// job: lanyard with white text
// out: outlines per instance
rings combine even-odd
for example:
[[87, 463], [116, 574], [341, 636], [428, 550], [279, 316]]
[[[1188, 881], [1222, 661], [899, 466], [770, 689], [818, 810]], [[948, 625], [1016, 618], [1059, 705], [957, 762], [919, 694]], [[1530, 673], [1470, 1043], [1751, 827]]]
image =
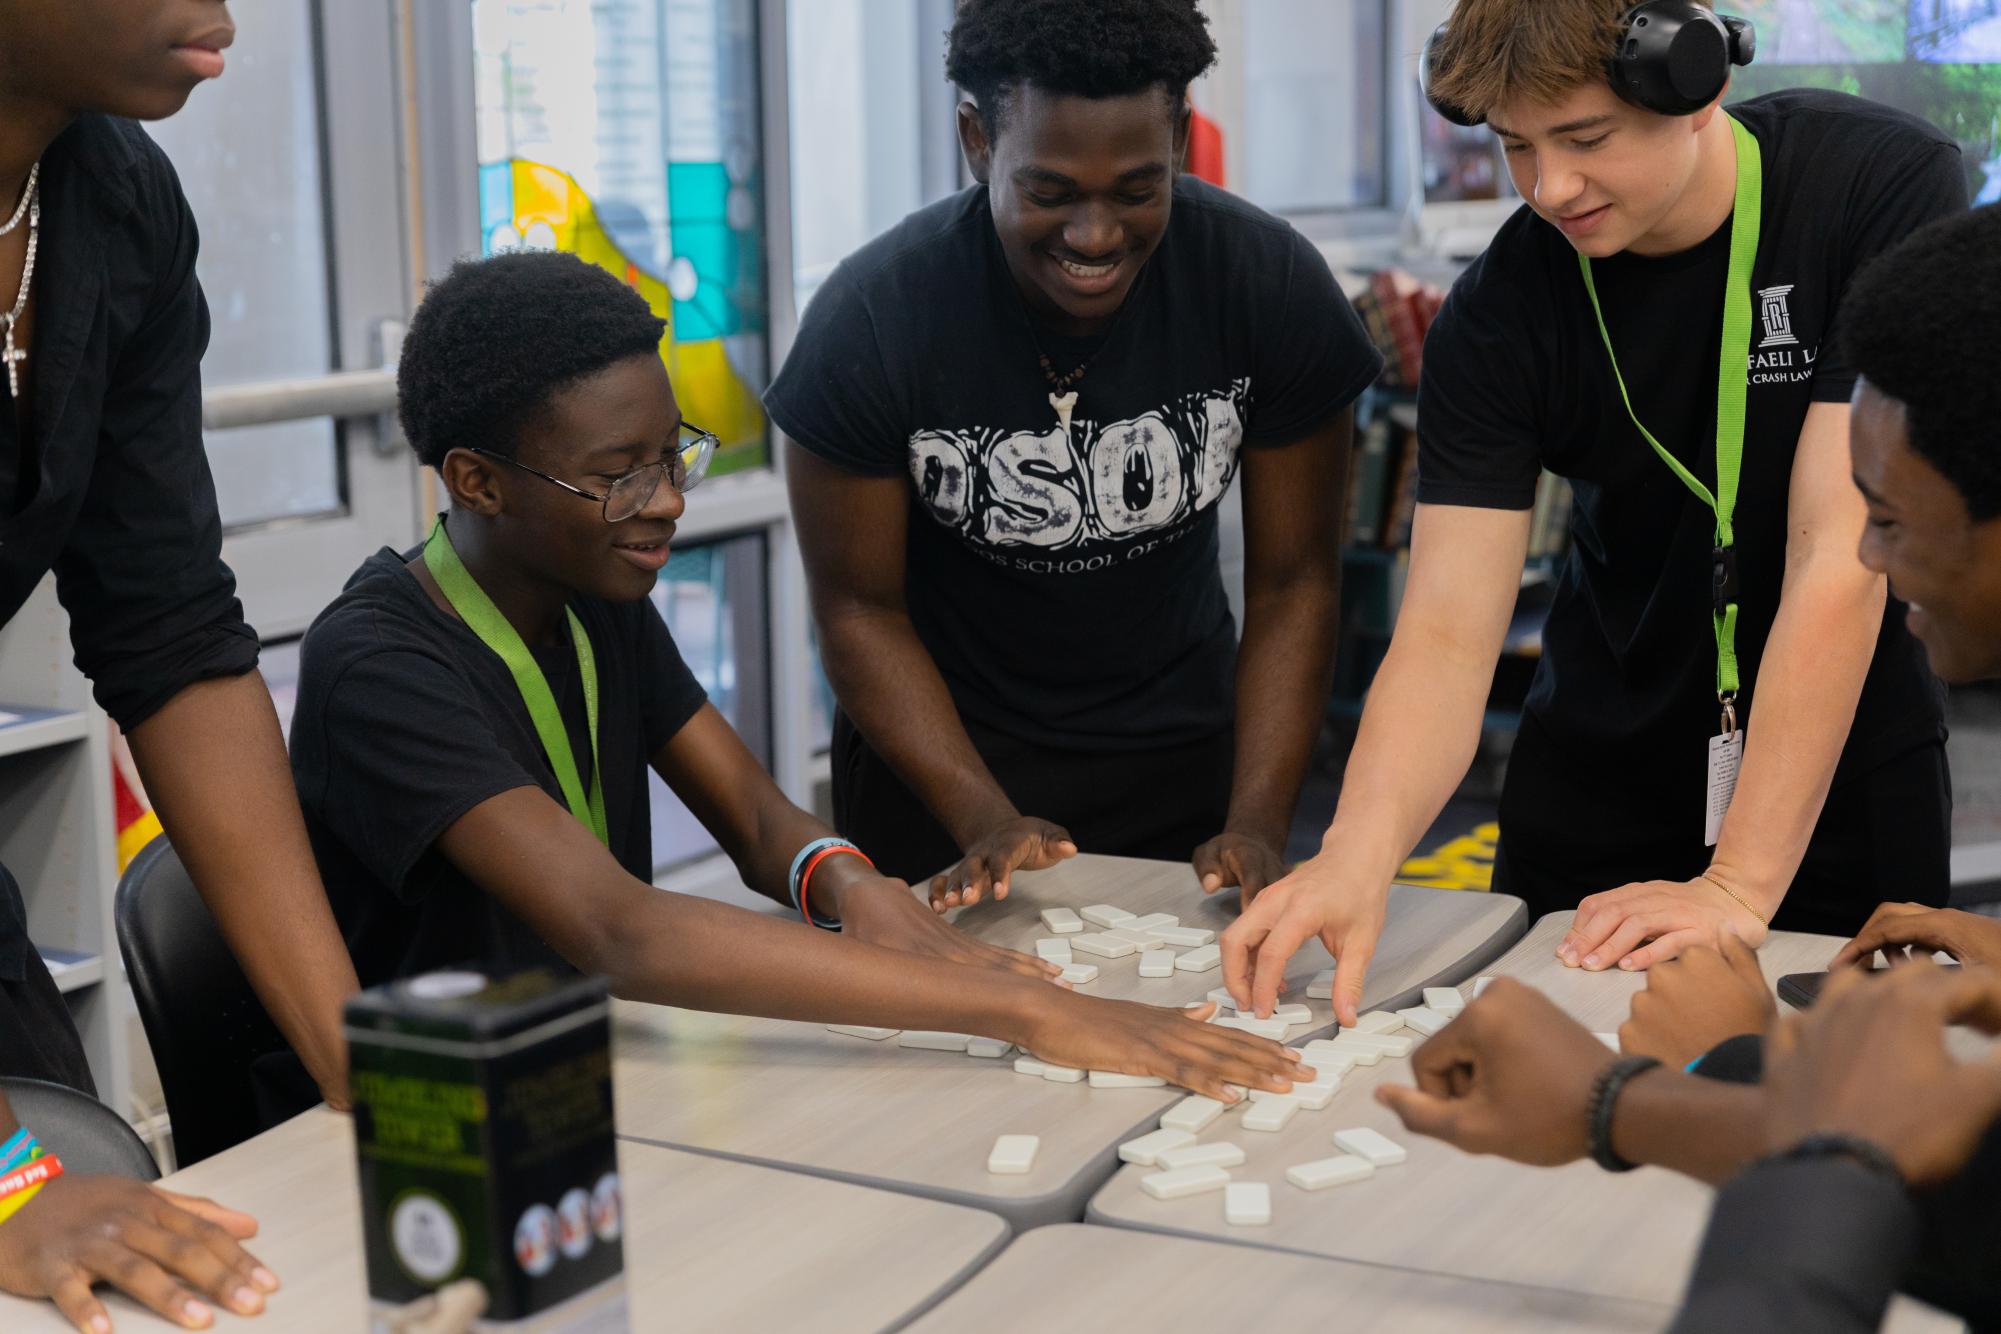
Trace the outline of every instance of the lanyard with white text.
[[1726, 116], [1733, 131], [1738, 165], [1719, 361], [1716, 422], [1716, 491], [1714, 495], [1641, 424], [1633, 410], [1600, 309], [1589, 257], [1579, 254], [1584, 283], [1628, 414], [1645, 439], [1684, 485], [1708, 506], [1715, 514], [1715, 543], [1712, 554], [1712, 602], [1717, 654], [1717, 686], [1725, 736], [1736, 732], [1734, 701], [1740, 685], [1734, 643], [1739, 593], [1732, 522], [1741, 466], [1752, 319], [1751, 284], [1762, 213], [1762, 166], [1758, 142], [1740, 122]]
[[464, 623], [505, 663], [513, 677], [571, 812], [605, 845], [609, 843], [598, 751], [598, 684], [594, 655], [587, 633], [573, 610], [565, 609], [583, 686], [593, 761], [592, 786], [586, 799], [570, 739], [547, 679], [517, 631], [468, 572], [452, 546], [441, 518], [422, 548], [425, 564]]

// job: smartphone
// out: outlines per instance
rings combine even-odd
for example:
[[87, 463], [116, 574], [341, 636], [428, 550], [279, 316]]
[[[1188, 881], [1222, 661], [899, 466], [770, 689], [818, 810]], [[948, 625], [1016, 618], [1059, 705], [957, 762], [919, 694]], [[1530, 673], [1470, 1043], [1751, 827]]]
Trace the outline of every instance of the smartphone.
[[[1779, 999], [1797, 1009], [1804, 1010], [1810, 1008], [1818, 998], [1819, 994], [1829, 975], [1826, 971], [1785, 975], [1780, 978], [1776, 988]], [[1890, 971], [1886, 968], [1870, 968], [1863, 971], [1873, 974]], [[1958, 968], [1958, 963], [1941, 963], [1941, 967]]]

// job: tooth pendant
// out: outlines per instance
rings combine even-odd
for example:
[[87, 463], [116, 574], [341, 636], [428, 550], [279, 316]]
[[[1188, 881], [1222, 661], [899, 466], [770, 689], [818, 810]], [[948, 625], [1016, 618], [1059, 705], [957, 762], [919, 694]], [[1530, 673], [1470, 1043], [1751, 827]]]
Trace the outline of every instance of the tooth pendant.
[[1067, 439], [1071, 433], [1072, 414], [1078, 399], [1078, 391], [1072, 390], [1062, 394], [1050, 393], [1049, 398], [1050, 405], [1057, 412], [1062, 430]]

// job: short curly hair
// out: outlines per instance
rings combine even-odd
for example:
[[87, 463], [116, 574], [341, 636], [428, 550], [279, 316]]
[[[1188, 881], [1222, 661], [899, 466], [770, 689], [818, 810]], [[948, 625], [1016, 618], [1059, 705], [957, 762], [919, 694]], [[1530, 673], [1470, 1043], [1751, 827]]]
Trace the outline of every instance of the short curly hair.
[[1879, 391], [1905, 404], [1909, 446], [1944, 476], [1962, 496], [1972, 520], [1980, 523], [2001, 515], [2001, 379], [1993, 365], [1994, 350], [2001, 345], [2001, 204], [1942, 219], [1914, 232], [1862, 269], [1841, 304], [1842, 344], [1849, 364]]
[[420, 460], [435, 468], [453, 448], [478, 447], [513, 456], [522, 427], [533, 420], [556, 391], [633, 356], [656, 352], [667, 326], [638, 293], [607, 271], [564, 252], [518, 251], [462, 261], [430, 288], [413, 317], [401, 350], [397, 379], [400, 423]]
[[948, 39], [946, 77], [974, 98], [990, 140], [1000, 134], [1010, 98], [1016, 89], [1028, 84], [1048, 92], [1094, 98], [1128, 96], [1158, 87], [1168, 96], [1170, 110], [1177, 109], [1188, 85], [1214, 63], [1217, 49], [1195, 0], [961, 0]]

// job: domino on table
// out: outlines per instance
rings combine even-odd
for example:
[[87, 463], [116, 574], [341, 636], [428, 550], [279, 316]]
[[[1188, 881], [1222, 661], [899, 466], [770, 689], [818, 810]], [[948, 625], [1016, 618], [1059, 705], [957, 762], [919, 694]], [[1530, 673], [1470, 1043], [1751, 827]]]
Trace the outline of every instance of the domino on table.
[[1142, 952], [1138, 964], [1138, 976], [1145, 978], [1161, 978], [1172, 977], [1175, 972], [1175, 956], [1171, 950], [1164, 948]]
[[1337, 1074], [1323, 1074], [1310, 1083], [1296, 1083], [1288, 1096], [1304, 1110], [1315, 1111], [1323, 1110], [1331, 1101], [1340, 1088], [1342, 1078]]
[[1484, 975], [1475, 979], [1472, 988], [1472, 996], [1477, 999], [1494, 980], [1492, 975]]
[[1286, 1178], [1293, 1185], [1307, 1191], [1316, 1191], [1361, 1180], [1373, 1175], [1375, 1168], [1368, 1160], [1349, 1154], [1340, 1154], [1332, 1157], [1294, 1165], [1286, 1170]]
[[1090, 1087], [1105, 1089], [1128, 1088], [1144, 1088], [1165, 1086], [1165, 1078], [1154, 1076], [1139, 1076], [1099, 1070], [1090, 1070], [1089, 1075]]
[[1401, 1034], [1359, 1033], [1351, 1030], [1340, 1033], [1333, 1039], [1336, 1043], [1358, 1050], [1373, 1050], [1392, 1058], [1407, 1056], [1415, 1045], [1415, 1038]]
[[1119, 1145], [1118, 1154], [1121, 1161], [1143, 1166], [1156, 1166], [1159, 1153], [1193, 1144], [1197, 1138], [1193, 1132], [1175, 1129], [1158, 1129]]
[[1278, 1132], [1300, 1109], [1301, 1105], [1298, 1100], [1290, 1096], [1273, 1096], [1254, 1101], [1241, 1120], [1242, 1127], [1248, 1131]]
[[1022, 1134], [1003, 1134], [997, 1138], [988, 1158], [987, 1171], [993, 1174], [1026, 1174], [1031, 1170], [1039, 1144], [1039, 1136]]
[[1088, 1072], [1081, 1069], [1046, 1064], [1042, 1077], [1049, 1082], [1072, 1084], [1085, 1081]]
[[1058, 979], [1073, 985], [1083, 985], [1095, 982], [1099, 975], [1098, 965], [1077, 963], [1073, 962], [1063, 967]]
[[1398, 1016], [1402, 1019], [1407, 1027], [1427, 1036], [1434, 1035], [1451, 1022], [1452, 1016], [1424, 1007], [1416, 1007], [1397, 1011]]
[[1210, 990], [1205, 999], [1216, 1004], [1220, 1011], [1236, 1012], [1238, 1007], [1234, 999], [1226, 989], [1218, 988]]
[[1215, 939], [1215, 932], [1209, 929], [1178, 926], [1154, 928], [1150, 934], [1156, 939], [1170, 945], [1181, 947], [1198, 947], [1210, 945]]
[[1356, 1023], [1345, 1031], [1354, 1033], [1369, 1034], [1392, 1033], [1403, 1026], [1401, 1018], [1395, 1013], [1384, 1011], [1372, 1011], [1360, 1015]]
[[1428, 987], [1423, 990], [1424, 1007], [1447, 1016], [1455, 1015], [1464, 1008], [1464, 998], [1456, 988], [1448, 987]]
[[1067, 965], [1073, 961], [1071, 942], [1060, 937], [1043, 937], [1035, 941], [1035, 953], [1042, 960]]
[[1289, 1026], [1284, 1020], [1275, 1019], [1261, 1020], [1242, 1016], [1231, 1018], [1217, 1018], [1210, 1021], [1216, 1025], [1235, 1029], [1275, 1041], [1283, 1040]]
[[835, 1024], [826, 1026], [827, 1030], [833, 1032], [874, 1041], [880, 1041], [897, 1035], [902, 1031], [892, 1028], [887, 1028], [857, 1025], [843, 1025]]
[[1369, 1162], [1372, 1166], [1379, 1167], [1404, 1163], [1407, 1157], [1405, 1148], [1372, 1129], [1363, 1126], [1336, 1131], [1333, 1138], [1336, 1146]]
[[1110, 959], [1124, 957], [1136, 952], [1138, 947], [1129, 941], [1115, 938], [1107, 933], [1075, 935], [1069, 939], [1074, 952]]
[[1176, 958], [1175, 966], [1178, 971], [1195, 972], [1209, 971], [1219, 967], [1221, 955], [1219, 945], [1207, 944], [1189, 950]]
[[1237, 1144], [1225, 1140], [1207, 1144], [1191, 1144], [1156, 1152], [1156, 1163], [1164, 1169], [1173, 1170], [1197, 1166], [1210, 1166], [1225, 1168], [1240, 1165], [1246, 1160], [1245, 1151]]
[[972, 1039], [971, 1035], [936, 1031], [903, 1031], [898, 1038], [898, 1046], [908, 1048], [965, 1053]]
[[1040, 1078], [1045, 1077], [1050, 1067], [1045, 1063], [1036, 1058], [1029, 1056], [1020, 1056], [1014, 1061], [1014, 1070], [1018, 1073]]
[[1101, 933], [1105, 938], [1130, 944], [1139, 952], [1167, 949], [1167, 945], [1148, 932], [1138, 931], [1125, 927], [1108, 928]]
[[1332, 1055], [1314, 1055], [1315, 1049], [1323, 1045], [1317, 1042], [1308, 1045], [1308, 1062], [1318, 1071], [1329, 1065], [1335, 1056], [1347, 1061], [1350, 1068], [1357, 1066], [1373, 1066], [1381, 1060], [1383, 1053], [1377, 1048], [1360, 1046], [1336, 1039], [1328, 1043]]
[[1195, 1135], [1214, 1122], [1225, 1111], [1226, 1104], [1203, 1095], [1190, 1095], [1161, 1115], [1159, 1125], [1164, 1130], [1179, 1130]]
[[1222, 1168], [1213, 1166], [1198, 1166], [1154, 1173], [1141, 1178], [1139, 1184], [1143, 1191], [1154, 1198], [1161, 1200], [1175, 1199], [1221, 1189], [1230, 1183], [1229, 1173]]
[[1140, 917], [1123, 924], [1121, 929], [1132, 931], [1150, 932], [1163, 927], [1173, 927], [1179, 925], [1178, 916], [1166, 913], [1156, 913]]
[[1236, 1182], [1232, 1181], [1225, 1186], [1225, 1220], [1228, 1225], [1251, 1226], [1270, 1224], [1271, 1216], [1270, 1187], [1266, 1183]]
[[1319, 972], [1310, 980], [1306, 992], [1308, 999], [1331, 1000], [1335, 970], [1331, 968]]
[[1079, 912], [1083, 921], [1105, 928], [1122, 926], [1136, 919], [1136, 915], [1112, 905], [1106, 904], [1096, 904], [1084, 908]]
[[1312, 1022], [1313, 1016], [1311, 1008], [1304, 1004], [1295, 1003], [1276, 1006], [1270, 1018], [1283, 1021], [1289, 1026], [1298, 1026]]
[[1343, 1044], [1337, 1039], [1319, 1039], [1305, 1044], [1303, 1059], [1321, 1073], [1327, 1073], [1331, 1065], [1335, 1073], [1344, 1073], [1358, 1062], [1355, 1057], [1360, 1049], [1350, 1044]]
[[1007, 1056], [1013, 1049], [1013, 1044], [1005, 1041], [988, 1037], [976, 1036], [969, 1040], [966, 1050], [969, 1056], [987, 1059], [998, 1059]]
[[1077, 913], [1067, 907], [1054, 907], [1041, 910], [1040, 918], [1046, 929], [1057, 935], [1069, 935], [1079, 933], [1083, 930], [1084, 923]]

